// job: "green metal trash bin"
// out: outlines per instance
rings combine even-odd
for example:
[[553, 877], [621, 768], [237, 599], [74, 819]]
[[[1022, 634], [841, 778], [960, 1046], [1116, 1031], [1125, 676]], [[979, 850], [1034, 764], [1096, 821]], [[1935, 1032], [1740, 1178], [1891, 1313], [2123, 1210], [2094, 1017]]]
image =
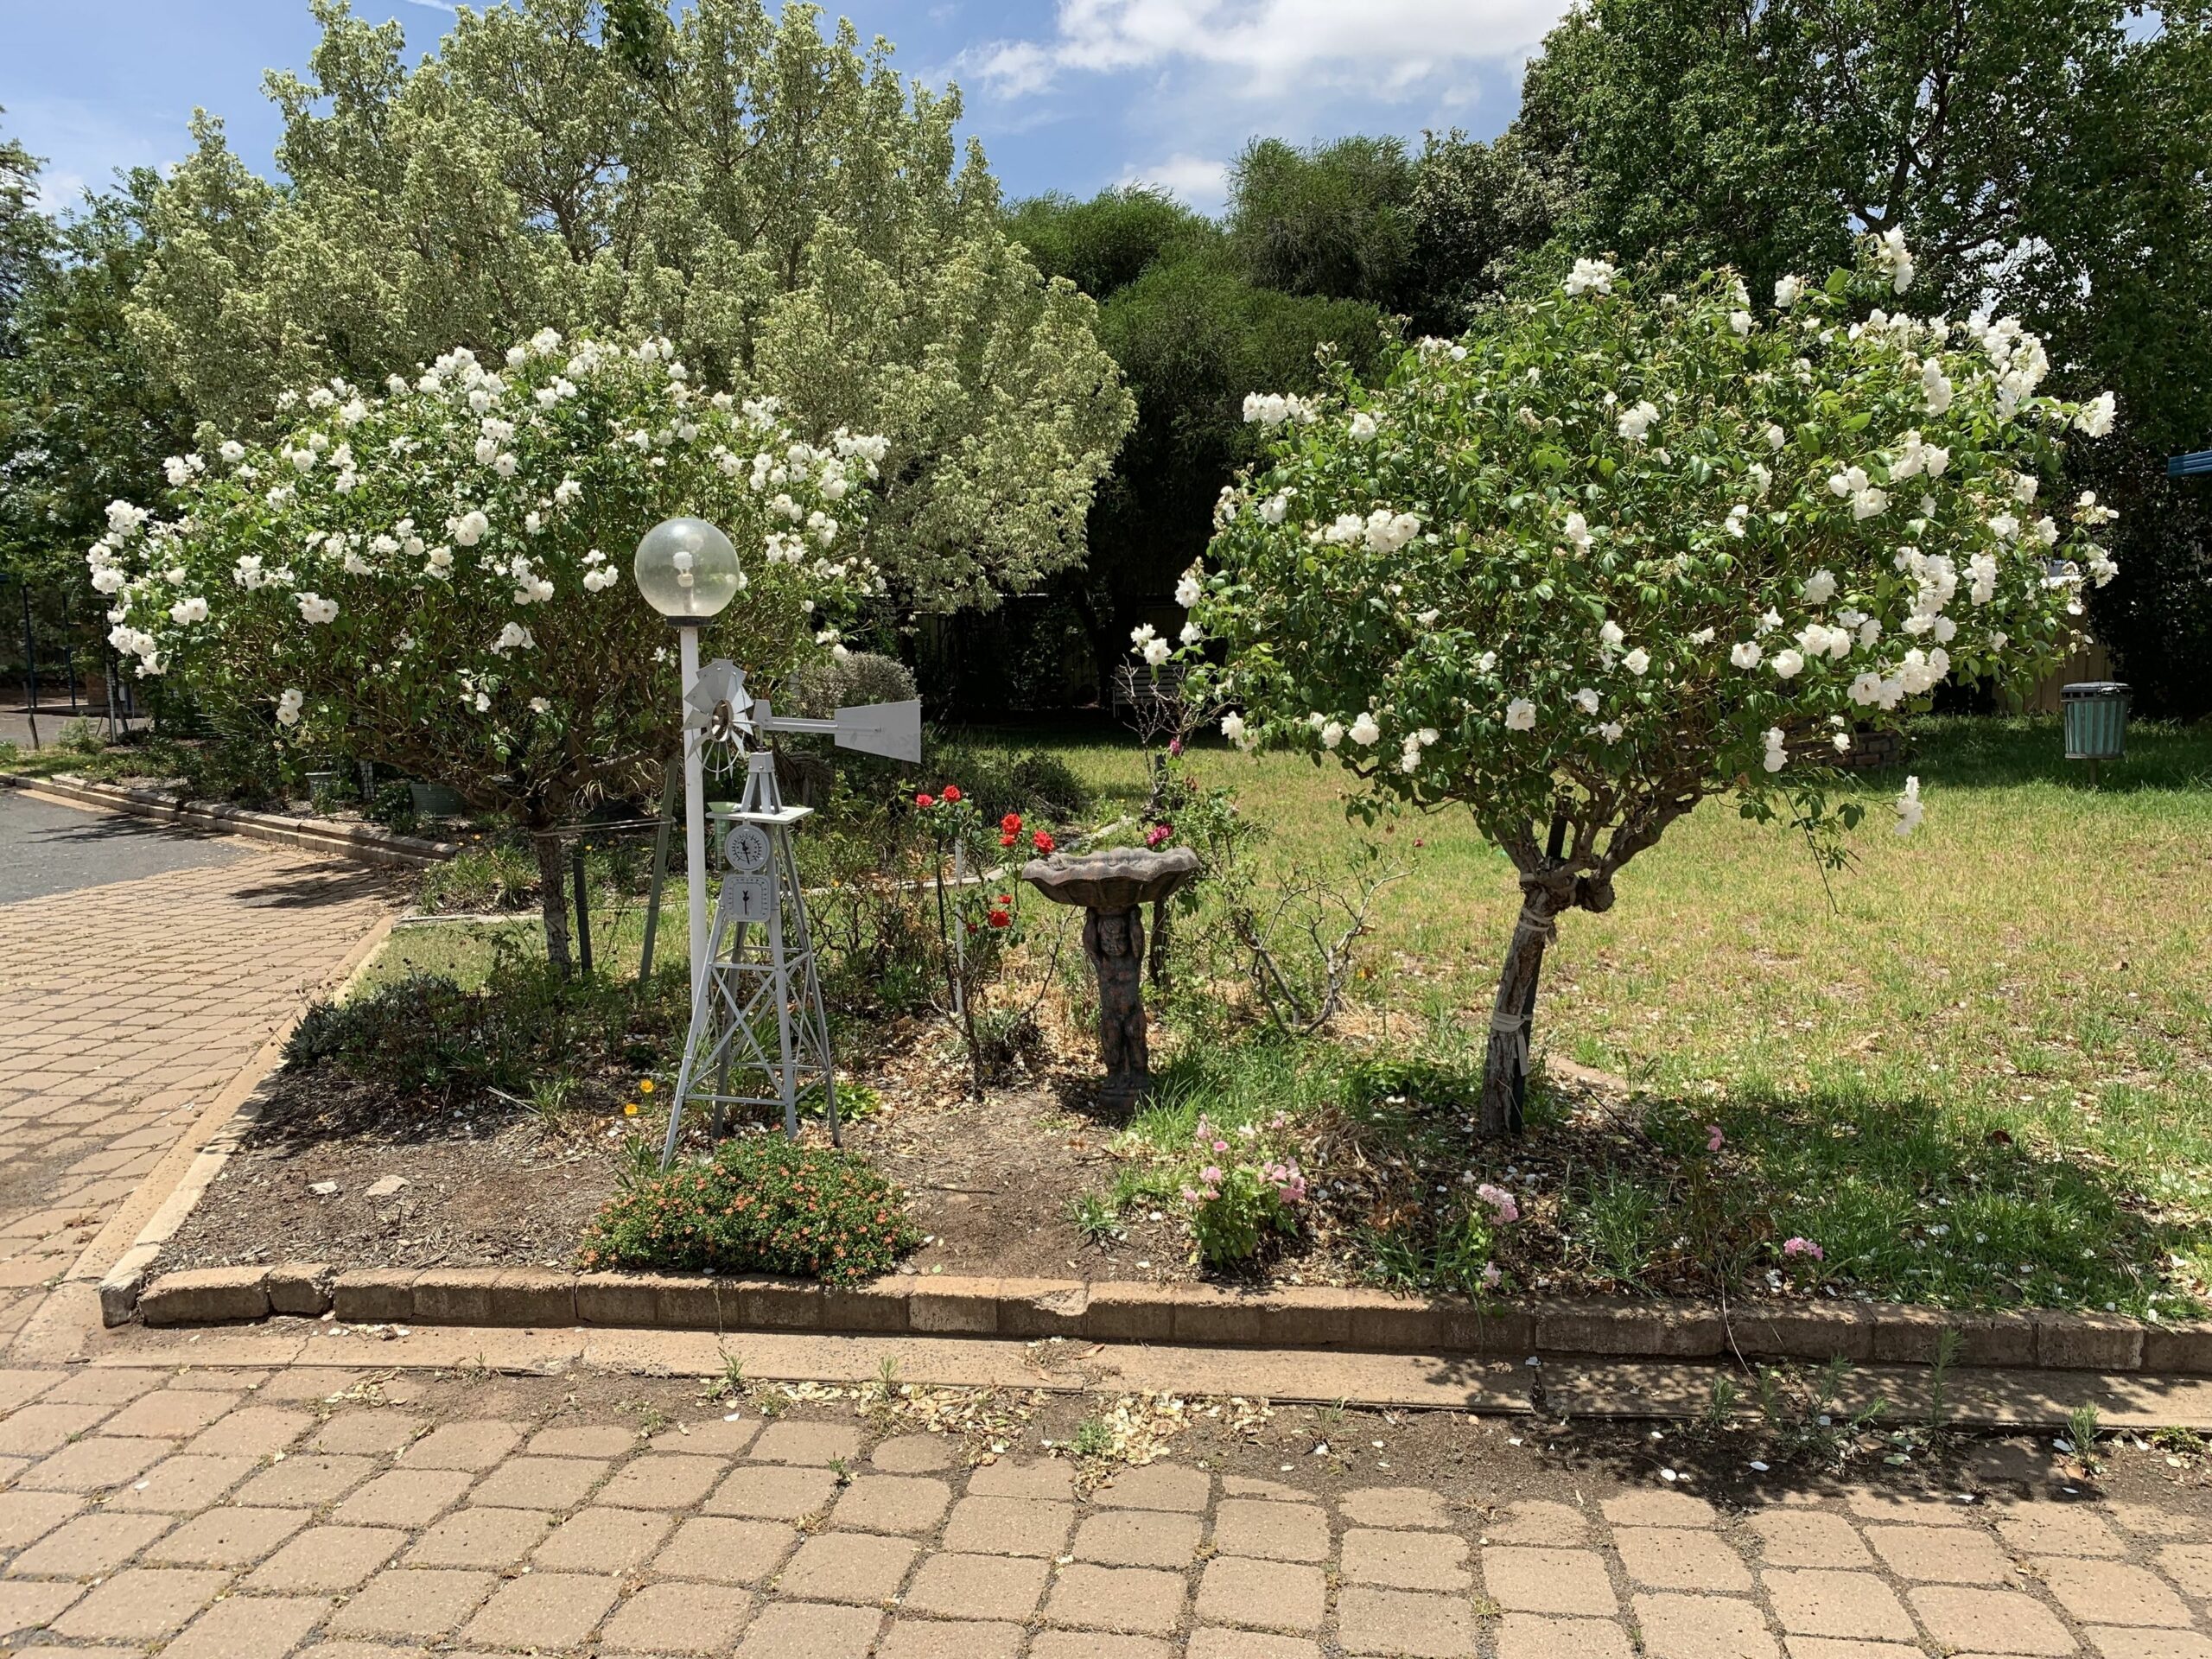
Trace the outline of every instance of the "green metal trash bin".
[[2112, 682], [2088, 682], [2067, 684], [2061, 691], [2066, 759], [2095, 761], [2120, 757], [2124, 753], [2126, 720], [2133, 690], [2126, 683]]

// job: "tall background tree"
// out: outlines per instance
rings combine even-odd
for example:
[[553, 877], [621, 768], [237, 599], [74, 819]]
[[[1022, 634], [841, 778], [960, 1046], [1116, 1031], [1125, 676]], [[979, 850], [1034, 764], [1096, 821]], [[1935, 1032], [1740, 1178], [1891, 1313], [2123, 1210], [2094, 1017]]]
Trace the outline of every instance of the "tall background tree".
[[266, 87], [283, 114], [283, 188], [256, 177], [226, 145], [219, 121], [196, 119], [197, 148], [152, 204], [155, 250], [132, 315], [143, 348], [197, 415], [232, 431], [265, 424], [278, 389], [334, 372], [371, 382], [460, 344], [486, 351], [541, 327], [665, 333], [710, 381], [778, 395], [800, 429], [866, 429], [890, 438], [884, 501], [870, 543], [904, 606], [925, 611], [988, 605], [1081, 563], [1090, 498], [1132, 416], [1112, 360], [1096, 343], [1092, 302], [1069, 283], [1046, 282], [1001, 225], [999, 191], [979, 149], [956, 142], [960, 99], [900, 78], [882, 41], [865, 48], [849, 24], [824, 35], [819, 8], [793, 3], [772, 17], [760, 0], [697, 0], [671, 20], [659, 7], [593, 0], [530, 0], [458, 16], [437, 56], [407, 68], [398, 27], [366, 24], [341, 0], [313, 0], [323, 32], [305, 77], [272, 73]]
[[[105, 530], [105, 505], [113, 499], [144, 494], [160, 477], [162, 459], [190, 448], [191, 421], [181, 399], [149, 368], [129, 326], [126, 310], [148, 255], [144, 216], [158, 182], [150, 169], [137, 169], [105, 194], [90, 194], [48, 231], [48, 245], [24, 280], [10, 321], [13, 352], [0, 360], [0, 563], [28, 576], [48, 604], [67, 589], [75, 599], [70, 615], [86, 611], [82, 601], [84, 550]], [[96, 640], [106, 629], [93, 610], [76, 632]]]
[[1502, 143], [1554, 189], [1550, 249], [1524, 265], [1556, 268], [1572, 256], [1609, 249], [1681, 279], [1716, 263], [1735, 264], [1761, 291], [1783, 272], [1843, 264], [1854, 233], [1901, 228], [1918, 256], [1937, 309], [2012, 312], [2048, 339], [2061, 385], [2114, 389], [2123, 422], [2120, 439], [2077, 467], [2077, 480], [2119, 504], [2122, 577], [2094, 602], [2093, 625], [2153, 705], [2186, 715], [2212, 709], [2212, 681], [2198, 667], [2212, 650], [2212, 492], [2165, 485], [2164, 455], [2212, 441], [2212, 49], [2200, 0], [2152, 13], [2120, 0], [1791, 0], [1751, 9], [1707, 0], [1601, 0], [1558, 25], [1526, 73], [1522, 111]]
[[0, 139], [0, 581], [9, 583], [0, 628], [0, 654], [11, 678], [26, 667], [23, 632], [27, 610], [35, 636], [43, 698], [51, 696], [67, 669], [81, 674], [100, 661], [107, 622], [84, 586], [84, 550], [105, 528], [105, 505], [158, 480], [162, 459], [187, 447], [190, 425], [181, 404], [148, 369], [130, 334], [124, 309], [145, 261], [144, 215], [156, 180], [150, 171], [138, 170], [50, 215], [37, 198], [38, 163], [18, 142]]
[[1293, 293], [1254, 280], [1236, 235], [1160, 194], [1138, 189], [1105, 192], [1086, 202], [1051, 195], [1020, 204], [1009, 225], [1042, 270], [1071, 283], [1099, 301], [1098, 337], [1119, 365], [1137, 402], [1137, 421], [1090, 512], [1090, 562], [1056, 584], [1090, 647], [1095, 691], [1104, 699], [1112, 671], [1127, 660], [1128, 628], [1165, 599], [1210, 539], [1214, 502], [1237, 467], [1256, 453], [1240, 410], [1244, 395], [1261, 385], [1313, 386], [1320, 372], [1315, 353], [1324, 348], [1365, 367], [1382, 340], [1382, 314], [1371, 302], [1330, 291]]
[[0, 136], [0, 354], [12, 354], [15, 346], [13, 318], [29, 280], [42, 268], [51, 227], [34, 200], [39, 162], [18, 140]]

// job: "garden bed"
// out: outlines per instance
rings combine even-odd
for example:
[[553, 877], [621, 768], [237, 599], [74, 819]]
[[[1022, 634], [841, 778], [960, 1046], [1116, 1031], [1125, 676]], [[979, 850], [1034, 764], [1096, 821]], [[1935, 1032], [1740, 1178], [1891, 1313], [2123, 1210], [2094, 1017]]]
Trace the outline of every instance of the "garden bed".
[[[288, 1259], [325, 1261], [343, 1268], [569, 1266], [585, 1224], [615, 1191], [632, 1141], [657, 1148], [664, 1116], [583, 1109], [552, 1117], [496, 1096], [427, 1112], [389, 1087], [318, 1068], [276, 1074], [259, 1096], [257, 1121], [189, 1220], [162, 1253], [160, 1268], [230, 1266]], [[925, 1243], [902, 1268], [917, 1273], [1168, 1279], [1196, 1276], [1180, 1223], [1135, 1215], [1108, 1249], [1092, 1243], [1073, 1220], [1077, 1200], [1109, 1183], [1122, 1162], [1108, 1149], [1117, 1128], [1091, 1112], [1086, 1080], [1071, 1069], [1047, 1065], [1040, 1077], [968, 1099], [960, 1063], [939, 1032], [909, 1022], [854, 1074], [886, 1103], [845, 1128], [845, 1140], [907, 1192]], [[805, 1130], [809, 1141], [827, 1142], [818, 1122]], [[405, 1185], [371, 1194], [393, 1177]]]
[[[840, 1076], [881, 1101], [847, 1141], [908, 1192], [922, 1243], [903, 1269], [920, 1275], [1477, 1293], [1495, 1264], [1499, 1300], [1607, 1296], [2078, 1310], [2177, 1322], [2202, 1313], [2212, 1260], [2203, 1207], [2212, 1175], [2202, 1019], [2185, 988], [2203, 962], [2202, 931], [2183, 920], [2113, 938], [2107, 865], [2070, 856], [2093, 834], [2196, 893], [2203, 875], [2177, 853], [2202, 810], [2185, 785], [2202, 745], [2145, 734], [2137, 785], [2095, 797], [2045, 777], [2026, 749], [2044, 728], [1932, 723], [1917, 766], [1950, 784], [1955, 816], [1901, 863], [1889, 837], [1869, 839], [1826, 905], [1821, 877], [1716, 806], [1651, 857], [1615, 912], [1572, 918], [1546, 970], [1537, 1039], [1547, 1058], [1524, 1137], [1484, 1145], [1469, 1137], [1471, 1092], [1510, 889], [1501, 866], [1448, 817], [1380, 826], [1411, 874], [1379, 912], [1350, 1004], [1319, 1039], [1269, 1040], [1231, 985], [1186, 980], [1156, 1003], [1154, 1101], [1128, 1119], [1099, 1111], [1079, 957], [1023, 979], [1041, 1034], [1006, 1079], [975, 1102], [950, 1023], [870, 1005], [882, 976], [838, 963]], [[665, 1086], [681, 1034], [680, 988], [637, 1002], [629, 986], [642, 914], [607, 913], [598, 980], [554, 1001], [525, 984], [512, 1008], [445, 1039], [423, 1082], [428, 1022], [402, 1018], [346, 1067], [319, 1061], [273, 1080], [259, 1124], [159, 1268], [311, 1257], [342, 1268], [572, 1265], [582, 1227], [659, 1127], [641, 1077]], [[1228, 1273], [1201, 1267], [1183, 1193], [1199, 1171], [1192, 1136], [1201, 1113], [1219, 1131], [1274, 1119], [1308, 1180], [1296, 1230]], [[530, 929], [456, 926], [396, 935], [362, 993], [435, 969], [473, 991], [536, 949]], [[1205, 758], [1293, 842], [1351, 847], [1336, 786], [1304, 767]], [[1138, 811], [1144, 785], [1132, 750], [1068, 747], [1109, 817]], [[1476, 1232], [1483, 1185], [1512, 1196], [1516, 1219]], [[372, 1200], [380, 1175], [408, 1184]]]

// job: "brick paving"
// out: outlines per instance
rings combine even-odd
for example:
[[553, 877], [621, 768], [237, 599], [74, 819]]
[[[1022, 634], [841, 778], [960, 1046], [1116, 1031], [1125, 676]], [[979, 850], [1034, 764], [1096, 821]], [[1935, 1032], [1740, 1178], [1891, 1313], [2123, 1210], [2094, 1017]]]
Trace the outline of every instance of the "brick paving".
[[[391, 902], [382, 875], [242, 841], [224, 840], [222, 861], [0, 904], [0, 1345], [10, 1340], [127, 1197], [308, 995], [327, 982]], [[0, 861], [23, 850], [0, 842]]]
[[1947, 1503], [1866, 1488], [1796, 1486], [1745, 1510], [1592, 1472], [1574, 1503], [1494, 1491], [1478, 1501], [1415, 1484], [1307, 1490], [1294, 1466], [1268, 1482], [1222, 1474], [1183, 1457], [1115, 1472], [1013, 1452], [970, 1469], [958, 1440], [875, 1428], [830, 1406], [764, 1424], [750, 1405], [733, 1420], [695, 1383], [664, 1383], [657, 1400], [581, 1399], [575, 1377], [475, 1377], [306, 1368], [247, 1372], [0, 1370], [18, 1446], [0, 1502], [0, 1648], [273, 1659], [417, 1659], [434, 1653], [781, 1659], [1306, 1659], [1333, 1654], [1396, 1659], [1912, 1659], [1913, 1656], [2084, 1655], [2085, 1659], [2206, 1659], [2212, 1652], [2212, 1526], [2178, 1509], [2050, 1495]]

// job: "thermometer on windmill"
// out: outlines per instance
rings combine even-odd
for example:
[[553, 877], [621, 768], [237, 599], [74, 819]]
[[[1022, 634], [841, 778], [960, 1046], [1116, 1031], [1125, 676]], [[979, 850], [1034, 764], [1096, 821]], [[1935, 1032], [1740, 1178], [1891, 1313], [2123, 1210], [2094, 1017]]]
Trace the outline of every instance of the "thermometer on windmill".
[[[829, 719], [778, 715], [767, 699], [753, 696], [742, 669], [724, 658], [696, 665], [696, 621], [671, 615], [687, 640], [683, 723], [695, 906], [703, 907], [707, 823], [711, 821], [724, 869], [710, 924], [695, 931], [690, 1018], [663, 1154], [664, 1168], [676, 1157], [686, 1110], [704, 1112], [717, 1138], [732, 1112], [766, 1107], [779, 1111], [787, 1136], [798, 1134], [800, 1100], [817, 1090], [832, 1141], [842, 1143], [826, 1011], [791, 832], [812, 810], [782, 801], [771, 739], [779, 735], [827, 735], [839, 747], [912, 762], [921, 759], [918, 700], [840, 708]], [[733, 774], [742, 763], [745, 782], [736, 804], [703, 811], [703, 773]], [[674, 575], [695, 579], [671, 584], [688, 593], [697, 587], [701, 562], [686, 547], [669, 560]], [[644, 588], [646, 547], [641, 543], [639, 580]]]

